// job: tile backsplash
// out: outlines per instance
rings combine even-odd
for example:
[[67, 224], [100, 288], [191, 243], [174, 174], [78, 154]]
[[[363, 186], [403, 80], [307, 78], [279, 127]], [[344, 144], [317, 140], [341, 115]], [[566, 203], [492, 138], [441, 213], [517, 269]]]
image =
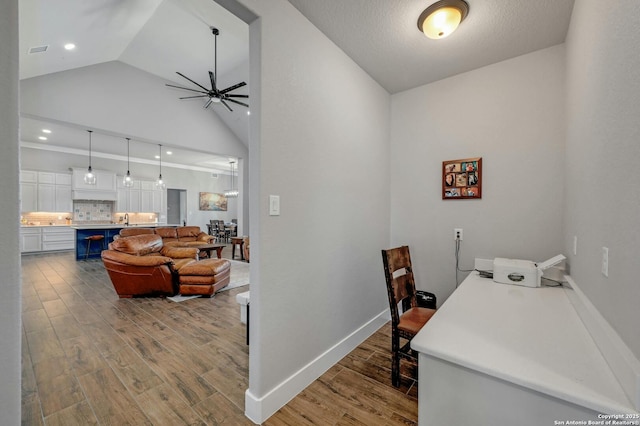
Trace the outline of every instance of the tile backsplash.
[[108, 201], [78, 201], [74, 201], [73, 222], [80, 222], [111, 223], [113, 220], [113, 216], [114, 202]]

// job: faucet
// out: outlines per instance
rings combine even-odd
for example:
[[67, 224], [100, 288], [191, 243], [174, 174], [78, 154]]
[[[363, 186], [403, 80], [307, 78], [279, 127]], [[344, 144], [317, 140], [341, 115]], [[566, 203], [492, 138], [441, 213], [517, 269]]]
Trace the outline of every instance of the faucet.
[[125, 225], [128, 226], [129, 226], [129, 217], [128, 213], [125, 213], [124, 217], [125, 221]]

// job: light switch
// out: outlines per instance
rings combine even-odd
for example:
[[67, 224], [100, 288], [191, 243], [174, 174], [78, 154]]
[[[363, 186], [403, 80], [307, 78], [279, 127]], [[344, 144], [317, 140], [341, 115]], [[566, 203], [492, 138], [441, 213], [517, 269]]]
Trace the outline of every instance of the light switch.
[[270, 195], [269, 198], [269, 215], [272, 216], [279, 216], [280, 214], [280, 197], [277, 195]]

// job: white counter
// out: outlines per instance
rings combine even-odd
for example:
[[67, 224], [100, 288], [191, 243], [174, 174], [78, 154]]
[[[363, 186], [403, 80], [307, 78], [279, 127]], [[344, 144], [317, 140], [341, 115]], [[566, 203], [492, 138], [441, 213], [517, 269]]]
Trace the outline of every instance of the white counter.
[[419, 352], [419, 425], [465, 424], [509, 424], [528, 425], [551, 424], [555, 421], [598, 419], [598, 413], [614, 414], [637, 413], [610, 369], [567, 296], [568, 288], [532, 288], [494, 283], [473, 273], [460, 286], [412, 341], [411, 347]]

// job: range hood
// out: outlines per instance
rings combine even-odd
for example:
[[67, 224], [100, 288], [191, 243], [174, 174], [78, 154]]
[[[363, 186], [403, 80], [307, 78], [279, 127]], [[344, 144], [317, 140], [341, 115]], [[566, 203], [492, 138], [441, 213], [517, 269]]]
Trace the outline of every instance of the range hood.
[[92, 185], [84, 183], [84, 175], [87, 169], [72, 168], [72, 200], [78, 200], [101, 201], [117, 201], [116, 178], [115, 173], [109, 171], [95, 170], [92, 171], [96, 176], [96, 184]]
[[72, 191], [72, 199], [80, 201], [80, 200], [97, 201], [117, 201], [117, 191], [99, 190], [87, 190], [79, 189]]

